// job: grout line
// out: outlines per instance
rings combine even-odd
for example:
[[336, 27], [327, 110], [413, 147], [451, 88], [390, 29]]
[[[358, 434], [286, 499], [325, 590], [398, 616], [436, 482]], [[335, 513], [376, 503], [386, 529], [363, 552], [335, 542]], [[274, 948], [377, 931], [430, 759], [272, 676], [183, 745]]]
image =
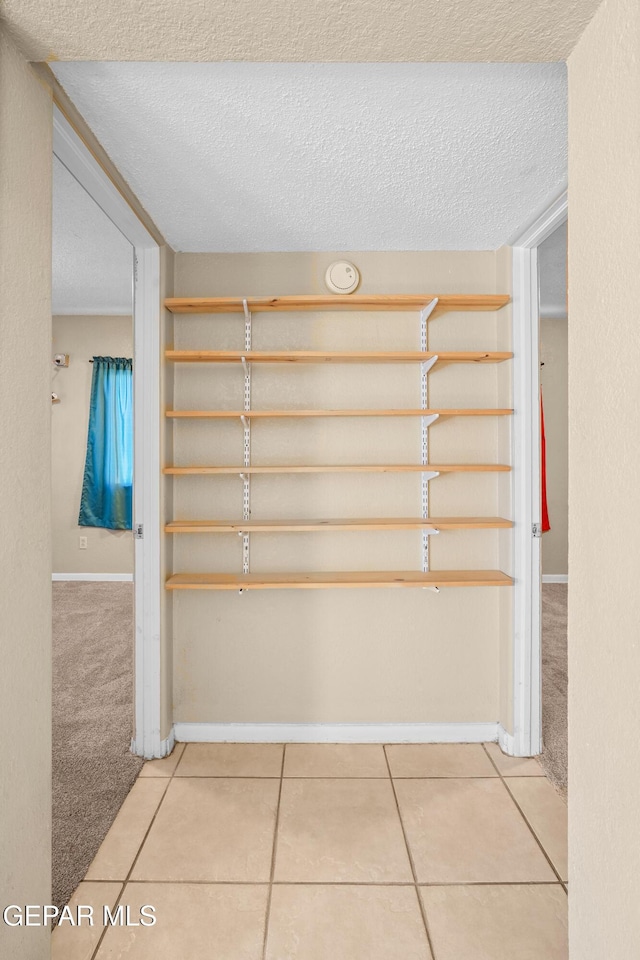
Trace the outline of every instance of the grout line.
[[564, 886], [564, 882], [555, 866], [521, 807], [514, 795], [509, 788], [508, 779], [501, 774], [499, 768], [494, 762], [489, 753], [485, 747], [485, 752], [494, 766], [511, 799], [519, 812], [537, 844], [554, 873], [559, 883]]
[[417, 878], [417, 874], [400, 809], [394, 781], [392, 775], [385, 745], [383, 750], [389, 773], [389, 777], [403, 836], [413, 878], [413, 884], [423, 922], [427, 940], [432, 960], [436, 960], [436, 957], [426, 915], [426, 909], [421, 897]]
[[[174, 776], [173, 773], [170, 777], [162, 778], [167, 780], [165, 788], [143, 837], [126, 876], [123, 881], [118, 881], [122, 883], [122, 888], [114, 904], [113, 909], [116, 910], [120, 903], [134, 868], [140, 855], [142, 849], [164, 800], [170, 783]], [[90, 960], [96, 960], [99, 951], [109, 928], [105, 926], [91, 955]], [[141, 778], [137, 777], [136, 783]]]
[[[185, 755], [187, 747], [187, 744], [183, 744], [181, 752], [173, 771], [170, 776], [171, 780], [175, 776], [180, 765]], [[178, 745], [176, 742], [176, 748]]]
[[[373, 887], [416, 887], [415, 881], [366, 881], [358, 880], [338, 881], [316, 880], [310, 881], [274, 880], [272, 886], [339, 886], [358, 887], [362, 886]], [[557, 880], [537, 881], [493, 881], [432, 881], [418, 882], [418, 887], [452, 887], [509, 886], [566, 886]], [[128, 885], [143, 884], [152, 884], [220, 886], [269, 886], [269, 880], [197, 880], [145, 879], [143, 880], [127, 880]], [[124, 881], [84, 881], [90, 883], [121, 883]]]
[[275, 820], [269, 883], [265, 915], [265, 922], [262, 951], [262, 960], [265, 960], [266, 954], [272, 895], [274, 880], [280, 810], [282, 792], [284, 777], [284, 770], [286, 751], [286, 744], [282, 744], [282, 756], [278, 797]]

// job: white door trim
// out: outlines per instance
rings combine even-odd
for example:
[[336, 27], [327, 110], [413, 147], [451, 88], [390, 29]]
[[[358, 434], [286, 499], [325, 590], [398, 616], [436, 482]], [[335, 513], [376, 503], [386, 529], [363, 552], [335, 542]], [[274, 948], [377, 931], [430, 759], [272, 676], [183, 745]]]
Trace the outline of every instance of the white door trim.
[[514, 544], [513, 703], [512, 734], [505, 737], [504, 746], [515, 756], [531, 756], [539, 754], [542, 748], [541, 713], [541, 642], [540, 599], [541, 593], [540, 538], [534, 534], [534, 525], [541, 523], [539, 370], [539, 306], [537, 248], [568, 216], [568, 200], [566, 188], [544, 212], [519, 233], [512, 246], [513, 288], [513, 346], [514, 360], [513, 475]]
[[59, 109], [54, 104], [53, 119], [53, 152], [133, 246], [133, 310], [135, 375], [134, 380], [134, 524], [143, 524], [144, 537], [135, 541], [135, 735], [132, 741], [132, 751], [147, 758], [164, 756], [169, 748], [168, 742], [161, 740], [160, 717], [160, 621], [161, 597], [160, 540], [160, 248], [103, 168]]

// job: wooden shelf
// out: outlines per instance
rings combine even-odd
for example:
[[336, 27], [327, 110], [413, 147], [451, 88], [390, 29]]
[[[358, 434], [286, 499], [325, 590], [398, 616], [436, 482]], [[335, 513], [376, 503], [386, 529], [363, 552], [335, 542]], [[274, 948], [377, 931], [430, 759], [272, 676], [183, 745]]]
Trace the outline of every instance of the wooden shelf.
[[369, 473], [434, 472], [444, 473], [463, 472], [507, 472], [511, 470], [510, 465], [498, 464], [458, 464], [440, 465], [430, 464], [426, 465], [416, 464], [358, 464], [354, 465], [266, 465], [245, 467], [240, 465], [202, 466], [168, 466], [163, 469], [163, 473], [169, 475], [222, 475], [255, 474], [302, 474], [325, 473]]
[[277, 363], [312, 364], [334, 363], [343, 364], [357, 363], [388, 364], [425, 362], [437, 357], [434, 368], [452, 363], [497, 363], [513, 358], [512, 352], [418, 352], [414, 351], [350, 352], [299, 351], [295, 352], [259, 352], [192, 350], [178, 350], [170, 349], [165, 352], [166, 359], [175, 362], [200, 363], [241, 363], [244, 358], [247, 362], [273, 364]]
[[[326, 311], [334, 310], [351, 311], [418, 311], [423, 309], [437, 296], [438, 303], [431, 317], [450, 311], [496, 311], [510, 301], [509, 295], [479, 294], [453, 295], [449, 294], [391, 295], [357, 295], [314, 295], [274, 297], [246, 297], [248, 308], [251, 312]], [[194, 298], [190, 297], [175, 297], [164, 300], [165, 308], [174, 313], [244, 313], [243, 298], [235, 297]]]
[[508, 528], [514, 525], [512, 521], [497, 517], [451, 517], [449, 518], [384, 518], [293, 520], [195, 520], [173, 521], [166, 524], [165, 532], [172, 534], [192, 533], [291, 532], [398, 530], [412, 529], [451, 530]]
[[455, 571], [431, 571], [426, 573], [414, 571], [352, 571], [346, 572], [251, 574], [194, 573], [176, 574], [168, 578], [165, 585], [168, 590], [186, 589], [229, 590], [273, 589], [383, 587], [430, 587], [511, 586], [513, 581], [508, 575], [496, 570], [459, 570]]
[[240, 410], [234, 411], [166, 410], [166, 416], [170, 418], [185, 418], [238, 419], [244, 417], [248, 419], [309, 418], [350, 417], [400, 417], [409, 416], [426, 417], [437, 414], [439, 419], [456, 416], [507, 416], [513, 413], [513, 409], [367, 409], [345, 410], [252, 410], [248, 411]]

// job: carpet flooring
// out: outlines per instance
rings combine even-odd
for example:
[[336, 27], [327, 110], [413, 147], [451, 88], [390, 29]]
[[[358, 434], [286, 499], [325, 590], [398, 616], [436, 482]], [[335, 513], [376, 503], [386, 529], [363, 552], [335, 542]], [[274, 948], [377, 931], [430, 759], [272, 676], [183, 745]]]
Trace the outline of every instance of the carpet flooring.
[[549, 778], [566, 799], [568, 790], [567, 703], [567, 598], [568, 586], [564, 584], [542, 584], [542, 705], [543, 751], [540, 761]]
[[98, 848], [141, 769], [142, 761], [130, 753], [133, 718], [133, 584], [124, 582], [53, 582], [53, 903], [61, 907], [84, 876]]

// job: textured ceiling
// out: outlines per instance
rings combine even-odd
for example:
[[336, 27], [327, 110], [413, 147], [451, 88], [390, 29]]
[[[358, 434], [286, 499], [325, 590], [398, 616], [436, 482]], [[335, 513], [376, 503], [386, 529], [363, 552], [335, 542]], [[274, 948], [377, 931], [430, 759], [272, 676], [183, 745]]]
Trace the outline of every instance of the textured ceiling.
[[257, 61], [416, 61], [554, 61], [566, 59], [601, 0], [355, 0], [181, 0], [111, 0], [101, 3], [89, 0], [3, 0], [3, 14], [30, 59], [88, 60]]
[[68, 63], [52, 65], [57, 77], [169, 243], [178, 251], [276, 251], [493, 249], [499, 246], [544, 203], [560, 191], [566, 179], [566, 69], [561, 64], [207, 64]]
[[540, 315], [544, 318], [566, 318], [567, 314], [566, 292], [567, 288], [567, 223], [565, 222], [552, 233], [538, 248], [538, 255], [540, 286]]
[[54, 315], [75, 314], [130, 314], [132, 310], [132, 287], [133, 265], [131, 245], [61, 163], [54, 157], [53, 184], [53, 258], [52, 311]]

